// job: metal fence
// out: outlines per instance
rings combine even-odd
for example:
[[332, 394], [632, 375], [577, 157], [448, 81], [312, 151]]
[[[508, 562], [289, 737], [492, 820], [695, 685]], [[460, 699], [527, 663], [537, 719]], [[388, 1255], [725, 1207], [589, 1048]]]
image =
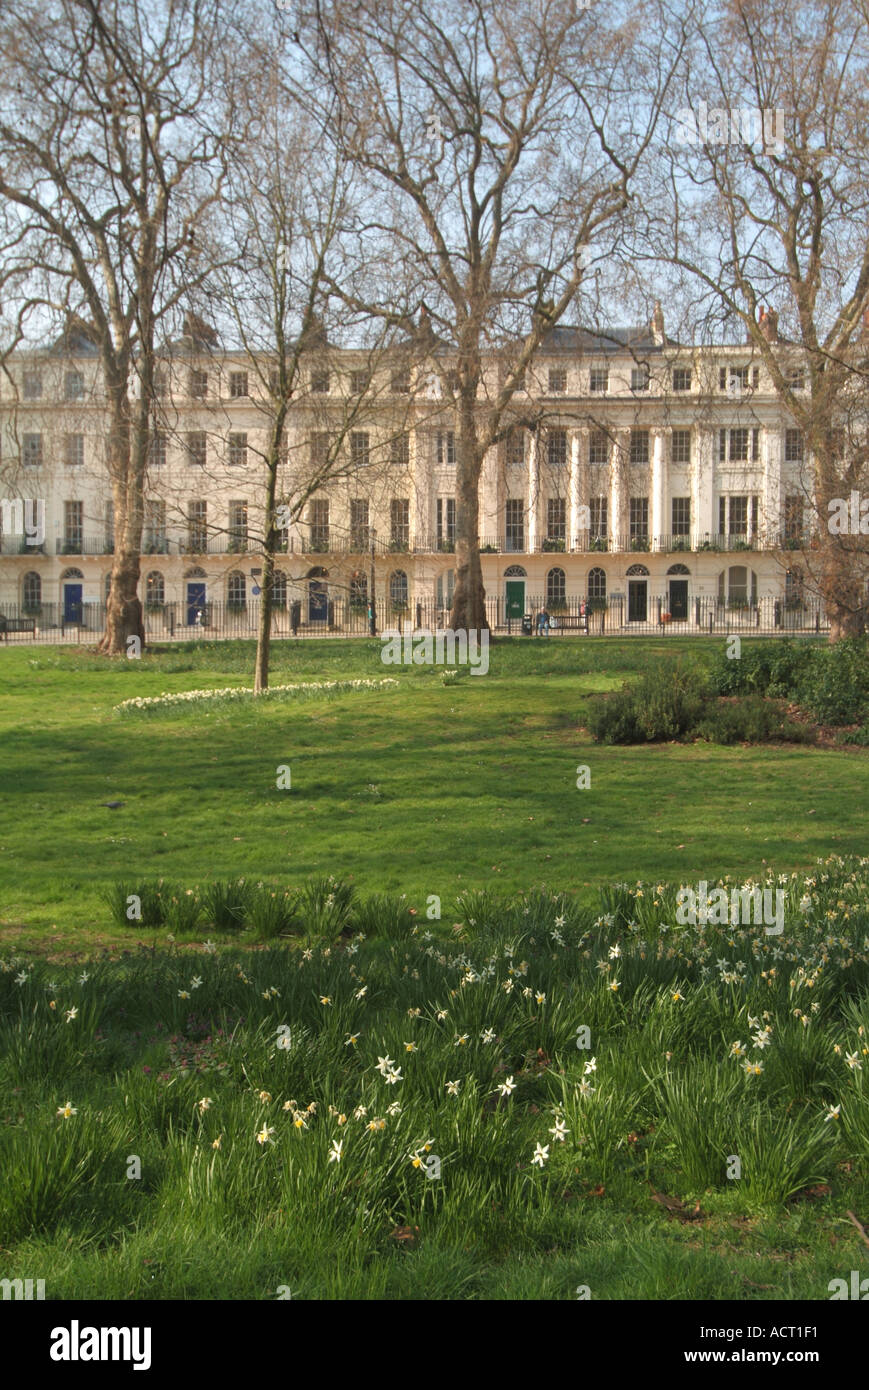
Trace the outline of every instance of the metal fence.
[[[524, 615], [509, 611], [506, 598], [491, 597], [486, 600], [487, 620], [492, 631], [520, 636], [530, 619], [532, 631], [536, 631], [538, 614], [545, 608], [550, 615], [549, 636], [705, 635], [732, 633], [778, 635], [825, 633], [829, 625], [821, 605], [816, 602], [795, 603], [769, 597], [748, 604], [725, 603], [711, 596], [691, 599], [681, 615], [672, 614], [666, 597], [650, 596], [640, 605], [624, 597], [613, 597], [605, 605], [592, 599], [586, 624], [577, 598], [558, 604], [533, 595], [526, 597]], [[198, 606], [171, 602], [144, 610], [146, 639], [153, 643], [176, 640], [256, 639], [259, 621], [259, 603], [253, 600], [241, 606], [208, 601]], [[0, 604], [0, 642], [48, 643], [67, 642], [95, 643], [105, 628], [105, 604], [82, 602], [71, 616], [62, 604], [45, 603], [30, 609], [14, 604]], [[272, 633], [273, 638], [366, 636], [370, 629], [368, 604], [341, 597], [315, 603], [291, 603], [273, 610]], [[450, 611], [430, 599], [399, 607], [384, 597], [376, 600], [375, 623], [377, 633], [411, 624], [416, 629], [435, 630], [449, 627]]]

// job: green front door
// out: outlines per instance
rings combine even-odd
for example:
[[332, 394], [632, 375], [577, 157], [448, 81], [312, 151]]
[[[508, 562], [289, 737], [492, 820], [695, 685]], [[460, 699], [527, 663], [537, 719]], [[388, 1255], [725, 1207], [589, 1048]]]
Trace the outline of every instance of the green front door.
[[525, 580], [506, 580], [506, 616], [508, 620], [523, 618], [525, 611]]

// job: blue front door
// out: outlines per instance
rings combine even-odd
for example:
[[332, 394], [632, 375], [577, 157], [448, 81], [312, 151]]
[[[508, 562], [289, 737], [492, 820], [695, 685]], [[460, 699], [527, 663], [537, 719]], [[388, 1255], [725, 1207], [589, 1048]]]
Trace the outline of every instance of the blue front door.
[[187, 582], [187, 625], [194, 625], [199, 614], [204, 614], [206, 599], [206, 582]]
[[328, 606], [327, 585], [322, 581], [312, 579], [309, 583], [309, 622], [326, 622], [328, 618]]
[[82, 602], [83, 586], [79, 583], [64, 583], [64, 623], [80, 623], [82, 619]]

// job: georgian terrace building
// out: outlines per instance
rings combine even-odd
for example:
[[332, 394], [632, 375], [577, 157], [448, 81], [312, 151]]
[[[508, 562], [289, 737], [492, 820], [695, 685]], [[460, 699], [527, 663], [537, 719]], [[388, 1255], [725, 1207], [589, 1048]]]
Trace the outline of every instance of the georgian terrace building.
[[[759, 602], [780, 600], [782, 612], [802, 607], [801, 548], [812, 544], [811, 474], [800, 434], [785, 415], [765, 370], [750, 345], [693, 348], [667, 338], [659, 305], [649, 325], [601, 333], [563, 326], [550, 332], [514, 401], [517, 423], [487, 457], [481, 485], [480, 524], [483, 575], [494, 624], [517, 620], [534, 604], [572, 611], [582, 597], [608, 612], [608, 628], [659, 620], [693, 623], [713, 607], [749, 621]], [[282, 457], [279, 497], [287, 497], [337, 447], [343, 475], [312, 493], [297, 522], [282, 529], [276, 588], [279, 617], [298, 599], [302, 623], [363, 631], [373, 565], [379, 620], [445, 621], [454, 585], [456, 435], [448, 355], [435, 347], [425, 367], [330, 347], [322, 337], [312, 344], [303, 395], [293, 405]], [[158, 379], [156, 430], [148, 473], [141, 590], [151, 633], [178, 632], [230, 615], [244, 628], [255, 625], [270, 370], [199, 336], [191, 319], [181, 340], [166, 350]], [[44, 540], [31, 545], [6, 506], [0, 543], [0, 613], [33, 615], [43, 628], [80, 621], [99, 628], [114, 547], [111, 492], [104, 462], [105, 421], [96, 350], [84, 326], [77, 326], [47, 352], [17, 352], [0, 381], [0, 491], [4, 498], [44, 501]], [[781, 362], [797, 390], [804, 374], [797, 349], [781, 342]], [[493, 361], [484, 388], [503, 380], [504, 366]], [[764, 315], [766, 335], [778, 343], [774, 314]]]

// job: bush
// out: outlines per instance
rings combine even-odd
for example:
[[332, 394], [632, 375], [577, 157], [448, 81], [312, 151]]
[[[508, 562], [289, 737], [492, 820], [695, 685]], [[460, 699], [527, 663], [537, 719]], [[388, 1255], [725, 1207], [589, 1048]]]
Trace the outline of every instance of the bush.
[[869, 712], [869, 641], [865, 638], [851, 638], [826, 647], [812, 649], [812, 659], [799, 682], [796, 695], [797, 702], [819, 722], [836, 725], [862, 721]]
[[788, 720], [779, 707], [760, 696], [750, 696], [734, 703], [714, 701], [707, 704], [707, 712], [694, 731], [696, 736], [707, 741], [724, 744], [782, 741], [805, 743], [812, 739], [812, 730]]
[[861, 721], [869, 711], [869, 641], [860, 637], [825, 646], [789, 641], [748, 643], [739, 658], [729, 659], [723, 651], [717, 655], [710, 670], [712, 686], [718, 695], [752, 694], [791, 699], [816, 720], [830, 725]]
[[632, 686], [625, 686], [614, 695], [595, 697], [589, 702], [588, 727], [596, 741], [614, 744], [666, 741], [680, 737], [694, 727], [703, 711], [706, 688], [705, 677], [695, 669], [667, 663], [651, 668]]

